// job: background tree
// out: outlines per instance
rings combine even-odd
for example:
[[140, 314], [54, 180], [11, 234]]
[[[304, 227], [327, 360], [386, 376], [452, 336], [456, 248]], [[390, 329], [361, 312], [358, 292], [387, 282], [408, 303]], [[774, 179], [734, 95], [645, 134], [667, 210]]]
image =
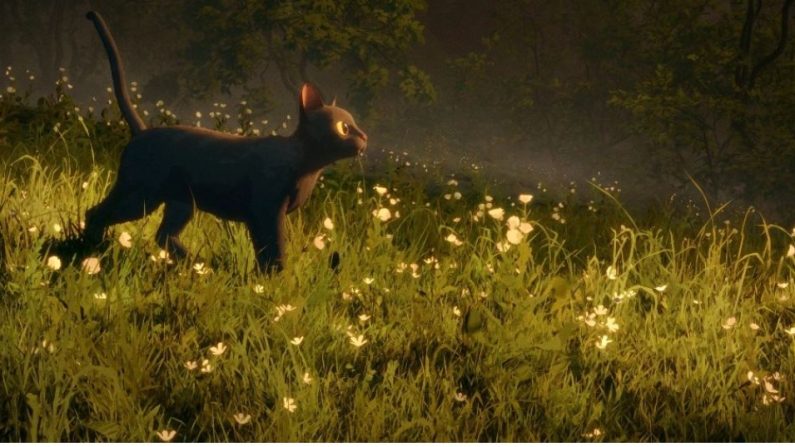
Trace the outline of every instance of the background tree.
[[310, 68], [322, 70], [336, 63], [342, 64], [351, 98], [360, 111], [369, 111], [376, 93], [391, 85], [400, 89], [404, 95], [416, 101], [431, 101], [435, 95], [426, 73], [407, 63], [406, 53], [413, 45], [423, 42], [423, 27], [415, 15], [425, 6], [422, 0], [380, 0], [372, 1], [350, 0], [322, 1], [311, 0], [281, 1], [231, 0], [203, 0], [187, 4], [185, 14], [194, 37], [186, 53], [190, 66], [189, 85], [194, 93], [208, 94], [215, 91], [228, 92], [235, 87], [241, 87], [253, 98], [268, 98], [266, 76], [275, 71], [283, 85], [293, 96], [302, 82], [312, 81], [314, 76]]

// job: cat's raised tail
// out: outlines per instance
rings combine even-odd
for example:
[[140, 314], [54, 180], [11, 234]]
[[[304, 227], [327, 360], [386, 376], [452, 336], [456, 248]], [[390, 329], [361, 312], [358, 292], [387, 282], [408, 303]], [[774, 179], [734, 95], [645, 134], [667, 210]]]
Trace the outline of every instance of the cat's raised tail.
[[134, 136], [142, 132], [146, 127], [143, 121], [135, 111], [131, 101], [127, 90], [123, 64], [121, 59], [115, 42], [103, 18], [96, 11], [91, 11], [86, 14], [86, 18], [93, 22], [102, 41], [108, 57], [110, 65], [115, 93], [120, 110], [128, 123]]

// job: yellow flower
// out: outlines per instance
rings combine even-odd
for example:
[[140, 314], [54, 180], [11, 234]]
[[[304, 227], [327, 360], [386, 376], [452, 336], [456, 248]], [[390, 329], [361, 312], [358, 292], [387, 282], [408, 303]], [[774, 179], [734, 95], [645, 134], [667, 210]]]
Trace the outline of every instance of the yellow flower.
[[253, 289], [256, 294], [260, 294], [264, 293], [264, 286], [260, 285], [261, 284], [257, 284], [253, 286]]
[[785, 330], [785, 332], [790, 335], [795, 335], [795, 326], [793, 326]]
[[380, 196], [382, 196], [387, 193], [388, 189], [379, 185], [375, 185], [373, 188], [374, 191]]
[[283, 407], [292, 414], [297, 408], [297, 406], [294, 399], [289, 397], [284, 397], [283, 400]]
[[392, 216], [391, 211], [387, 208], [381, 208], [373, 212], [373, 215], [381, 221], [384, 222], [388, 221]]
[[607, 335], [603, 335], [595, 344], [595, 345], [598, 349], [602, 350], [606, 348], [608, 344], [614, 342]]
[[521, 222], [521, 221], [518, 216], [513, 215], [507, 219], [507, 224], [510, 229], [518, 228]]
[[524, 236], [520, 230], [513, 228], [506, 231], [506, 238], [508, 242], [514, 245], [518, 245], [522, 240]]
[[463, 241], [459, 240], [455, 234], [452, 233], [447, 236], [445, 240], [455, 246], [459, 246], [463, 245]]
[[736, 325], [737, 321], [736, 317], [731, 316], [722, 325], [723, 328], [727, 330], [731, 329]]
[[786, 289], [789, 285], [789, 283], [787, 282], [783, 282], [781, 283], [777, 283], [777, 287], [781, 289]]
[[349, 340], [351, 344], [358, 348], [363, 346], [368, 342], [364, 337], [363, 335], [355, 336], [351, 335], [349, 336], [350, 340]]
[[107, 298], [107, 294], [103, 292], [99, 292], [94, 294], [94, 298], [100, 300], [106, 300]]
[[99, 273], [101, 270], [99, 259], [95, 257], [90, 257], [83, 260], [81, 266], [84, 272], [85, 272], [89, 275], [93, 275]]
[[520, 194], [518, 197], [518, 199], [521, 203], [526, 204], [533, 200], [533, 195], [529, 194]]
[[169, 430], [165, 429], [161, 431], [156, 433], [160, 440], [165, 442], [169, 442], [174, 438], [177, 433], [175, 430]]
[[202, 363], [201, 372], [204, 373], [209, 373], [213, 371], [213, 367], [210, 363], [208, 359], [202, 359]]
[[299, 337], [295, 337], [289, 342], [292, 344], [298, 346], [303, 342], [304, 338], [303, 336]]
[[488, 211], [489, 216], [497, 220], [502, 220], [504, 217], [504, 210], [501, 208], [493, 208]]
[[305, 384], [311, 384], [313, 380], [313, 379], [309, 373], [310, 372], [305, 372], [302, 379]]
[[132, 239], [131, 235], [127, 232], [122, 232], [119, 237], [118, 241], [121, 246], [125, 248], [131, 248], [132, 246]]
[[219, 342], [216, 346], [210, 347], [209, 349], [212, 355], [216, 356], [220, 356], [226, 352], [227, 348], [227, 344], [226, 346], [223, 342]]
[[47, 260], [47, 266], [52, 270], [56, 271], [60, 269], [62, 265], [62, 263], [59, 257], [57, 256], [50, 256]]
[[662, 293], [663, 292], [667, 289], [668, 285], [666, 284], [665, 284], [658, 286], [654, 287], [655, 290]]
[[609, 280], [613, 280], [617, 279], [617, 275], [618, 275], [617, 269], [613, 266], [608, 266], [606, 270], [606, 275]]
[[464, 393], [460, 392], [456, 392], [454, 395], [454, 399], [459, 402], [465, 402], [468, 398], [468, 396]]
[[233, 415], [234, 420], [241, 426], [247, 424], [251, 421], [251, 415], [249, 414], [245, 414], [241, 412]]
[[317, 236], [316, 236], [313, 241], [313, 245], [319, 250], [323, 250], [325, 248], [325, 244], [324, 239], [325, 235], [321, 234]]
[[197, 368], [198, 366], [198, 362], [194, 361], [186, 361], [184, 364], [185, 368], [189, 370], [193, 370]]
[[193, 270], [199, 275], [205, 275], [211, 272], [209, 268], [205, 267], [205, 263], [201, 262], [202, 263], [197, 263], [193, 265]]
[[608, 317], [606, 322], [605, 325], [607, 328], [609, 332], [613, 333], [618, 331], [619, 327], [619, 325], [615, 322], [615, 318], [611, 317]]
[[760, 328], [761, 327], [757, 324], [752, 322], [752, 323], [749, 324], [750, 329], [754, 331], [758, 331]]
[[785, 256], [790, 257], [795, 257], [795, 245], [791, 244], [790, 244], [788, 248], [787, 255]]
[[334, 225], [331, 219], [327, 217], [328, 218], [325, 218], [323, 222], [323, 226], [328, 230], [332, 230], [334, 229]]
[[361, 322], [365, 322], [369, 320], [372, 317], [366, 314], [360, 314], [358, 317], [358, 318]]
[[367, 277], [363, 279], [363, 282], [368, 285], [372, 284], [374, 282], [374, 278], [371, 278]]

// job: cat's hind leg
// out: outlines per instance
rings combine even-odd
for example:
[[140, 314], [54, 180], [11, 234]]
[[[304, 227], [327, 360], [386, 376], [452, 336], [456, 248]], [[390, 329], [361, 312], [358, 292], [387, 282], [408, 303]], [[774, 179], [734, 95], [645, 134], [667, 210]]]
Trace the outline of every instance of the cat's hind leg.
[[168, 201], [165, 206], [164, 215], [162, 222], [156, 233], [156, 241], [161, 248], [177, 259], [182, 259], [188, 256], [188, 252], [178, 239], [179, 235], [194, 215], [194, 204], [189, 202], [177, 201]]
[[142, 218], [154, 211], [162, 202], [155, 199], [148, 199], [141, 191], [127, 190], [116, 183], [106, 198], [86, 212], [86, 221], [83, 236], [85, 241], [92, 244], [97, 244], [101, 241], [105, 229], [112, 225]]

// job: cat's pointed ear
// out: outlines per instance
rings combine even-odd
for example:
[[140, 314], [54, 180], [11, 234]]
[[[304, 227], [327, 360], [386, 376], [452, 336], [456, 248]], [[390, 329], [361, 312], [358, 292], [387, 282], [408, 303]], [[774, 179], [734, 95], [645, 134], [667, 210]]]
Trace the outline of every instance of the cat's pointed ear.
[[304, 83], [301, 89], [299, 101], [301, 110], [303, 112], [307, 112], [316, 110], [324, 106], [322, 95], [318, 88], [309, 83]]

